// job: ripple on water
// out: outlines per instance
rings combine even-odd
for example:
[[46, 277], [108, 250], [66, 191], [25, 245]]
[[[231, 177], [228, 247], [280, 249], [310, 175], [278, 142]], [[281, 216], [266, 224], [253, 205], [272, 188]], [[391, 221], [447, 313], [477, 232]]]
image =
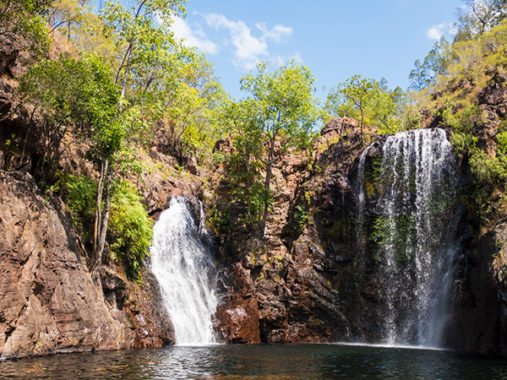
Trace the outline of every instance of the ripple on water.
[[0, 378], [5, 379], [92, 379], [272, 379], [302, 379], [357, 378], [440, 379], [507, 379], [507, 361], [466, 356], [450, 351], [444, 351], [381, 347], [308, 344], [286, 345], [222, 345], [191, 347], [185, 346], [175, 346], [157, 350], [146, 350], [69, 354], [0, 363]]

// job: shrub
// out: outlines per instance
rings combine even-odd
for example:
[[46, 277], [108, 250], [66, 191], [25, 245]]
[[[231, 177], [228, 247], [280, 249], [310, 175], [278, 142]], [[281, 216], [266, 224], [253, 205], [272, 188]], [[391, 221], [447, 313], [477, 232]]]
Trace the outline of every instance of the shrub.
[[114, 185], [113, 189], [108, 232], [110, 245], [113, 256], [119, 260], [123, 266], [128, 277], [139, 281], [141, 279], [140, 272], [143, 260], [148, 254], [148, 250], [152, 240], [152, 221], [149, 217], [144, 206], [141, 202], [141, 198], [132, 184], [127, 181], [120, 181]]
[[90, 178], [86, 176], [75, 176], [68, 174], [64, 175], [62, 174], [53, 189], [59, 189], [66, 204], [69, 209], [74, 227], [84, 240], [89, 242], [93, 237], [94, 214], [97, 195], [97, 184]]

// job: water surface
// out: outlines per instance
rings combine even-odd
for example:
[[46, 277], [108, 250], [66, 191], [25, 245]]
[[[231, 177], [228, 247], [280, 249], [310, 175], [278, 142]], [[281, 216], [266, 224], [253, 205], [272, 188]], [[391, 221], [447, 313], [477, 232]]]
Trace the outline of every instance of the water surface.
[[482, 358], [464, 355], [449, 351], [424, 350], [416, 349], [315, 344], [296, 344], [294, 345], [221, 345], [194, 347], [174, 346], [158, 350], [142, 350], [56, 355], [47, 357], [0, 363], [0, 378], [13, 379], [21, 378], [42, 379], [224, 379], [322, 379], [338, 378], [361, 379], [367, 378], [382, 379], [390, 378], [403, 379], [507, 379], [507, 360]]

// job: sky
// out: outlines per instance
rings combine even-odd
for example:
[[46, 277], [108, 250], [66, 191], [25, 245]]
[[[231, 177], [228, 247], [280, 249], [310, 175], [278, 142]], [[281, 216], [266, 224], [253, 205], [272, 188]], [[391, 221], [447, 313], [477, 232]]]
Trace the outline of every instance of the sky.
[[293, 58], [309, 67], [316, 78], [316, 95], [323, 100], [330, 88], [356, 74], [379, 80], [385, 76], [390, 87], [400, 86], [405, 90], [409, 84], [408, 76], [415, 60], [423, 58], [442, 34], [452, 33], [452, 24], [457, 18], [457, 8], [463, 4], [460, 0], [233, 0], [187, 0], [187, 15], [185, 19], [177, 17], [172, 27], [176, 36], [190, 46], [196, 46], [215, 65], [216, 73], [227, 91], [234, 97], [241, 97], [239, 79], [254, 68], [257, 62], [266, 61], [275, 67]]

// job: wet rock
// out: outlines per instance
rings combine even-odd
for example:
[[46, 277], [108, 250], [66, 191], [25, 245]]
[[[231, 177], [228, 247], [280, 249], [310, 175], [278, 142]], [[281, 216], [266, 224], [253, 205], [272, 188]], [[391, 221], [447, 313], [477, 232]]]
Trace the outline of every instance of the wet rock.
[[507, 221], [499, 224], [488, 233], [484, 235], [471, 246], [465, 246], [464, 256], [461, 257], [461, 267], [455, 290], [455, 306], [453, 327], [446, 338], [449, 345], [465, 351], [478, 352], [483, 354], [507, 356], [507, 284], [505, 276], [507, 272]]
[[215, 324], [215, 328], [220, 334], [223, 340], [228, 343], [260, 343], [259, 314], [258, 304], [256, 298], [252, 297], [245, 298], [238, 296], [233, 296], [228, 299], [226, 303], [219, 306], [215, 315], [216, 320]]
[[134, 348], [160, 348], [167, 345], [171, 345], [175, 343], [174, 328], [166, 309], [165, 310], [164, 302], [158, 282], [149, 268], [144, 268], [142, 274], [143, 281], [141, 286], [132, 283], [129, 287], [130, 302], [127, 303], [126, 308], [135, 329], [135, 337]]

